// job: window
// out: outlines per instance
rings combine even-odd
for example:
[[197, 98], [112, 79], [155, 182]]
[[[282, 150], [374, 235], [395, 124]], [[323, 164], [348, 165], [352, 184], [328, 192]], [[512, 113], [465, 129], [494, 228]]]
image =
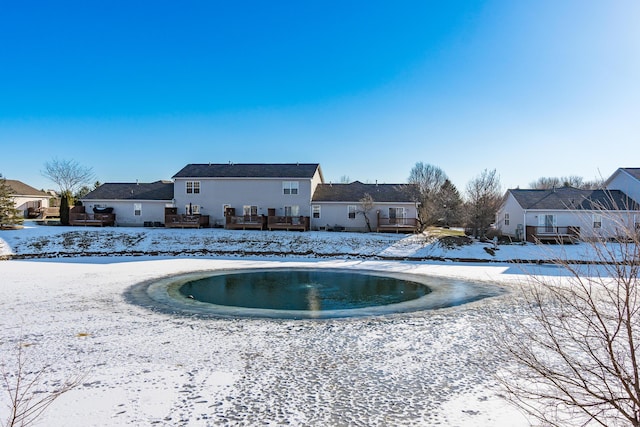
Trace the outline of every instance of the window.
[[227, 209], [232, 207], [231, 206], [230, 204], [223, 204], [223, 207], [222, 216], [225, 217], [227, 216]]
[[598, 229], [602, 227], [602, 215], [600, 214], [594, 214], [592, 215], [593, 223], [593, 227], [594, 229]]
[[285, 206], [284, 208], [285, 216], [299, 216], [299, 206]]
[[284, 181], [283, 184], [283, 194], [286, 195], [298, 195], [299, 185], [298, 181]]
[[142, 204], [140, 203], [134, 203], [134, 216], [140, 216], [141, 214]]
[[243, 215], [246, 216], [257, 216], [258, 208], [256, 205], [244, 205], [243, 208]]
[[189, 194], [199, 194], [200, 192], [200, 181], [187, 181], [186, 184], [186, 193]]
[[509, 213], [505, 213], [504, 216], [504, 225], [507, 226], [508, 226], [510, 222]]
[[349, 205], [348, 208], [348, 218], [350, 219], [354, 219], [356, 218], [357, 206], [353, 205]]
[[321, 206], [319, 205], [313, 205], [312, 208], [312, 217], [318, 219], [321, 217]]

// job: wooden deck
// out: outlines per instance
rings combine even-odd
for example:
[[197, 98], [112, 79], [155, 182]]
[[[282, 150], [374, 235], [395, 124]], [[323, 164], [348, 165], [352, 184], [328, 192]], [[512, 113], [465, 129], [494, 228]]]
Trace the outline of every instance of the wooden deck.
[[227, 215], [225, 218], [225, 228], [230, 229], [239, 230], [237, 229], [245, 230], [250, 229], [261, 230], [265, 229], [266, 222], [266, 217], [261, 215], [257, 216], [235, 216]]
[[416, 218], [383, 218], [378, 216], [377, 223], [376, 232], [412, 233], [416, 233], [418, 226]]
[[537, 226], [526, 226], [526, 241], [533, 243], [569, 243], [573, 244], [580, 240], [580, 228], [573, 226], [559, 227]]
[[102, 214], [94, 213], [96, 214], [80, 213], [69, 213], [69, 225], [76, 226], [110, 226], [114, 226], [115, 224], [116, 215], [112, 213], [106, 214]]
[[296, 231], [308, 231], [310, 228], [310, 218], [302, 216], [298, 217], [284, 216], [268, 216], [267, 227], [269, 231], [275, 230]]
[[194, 215], [172, 214], [165, 214], [165, 222], [164, 226], [167, 228], [195, 228], [208, 227], [209, 223], [209, 216], [205, 215]]
[[56, 218], [60, 218], [60, 208], [58, 207], [49, 207], [47, 208], [41, 208], [40, 219]]

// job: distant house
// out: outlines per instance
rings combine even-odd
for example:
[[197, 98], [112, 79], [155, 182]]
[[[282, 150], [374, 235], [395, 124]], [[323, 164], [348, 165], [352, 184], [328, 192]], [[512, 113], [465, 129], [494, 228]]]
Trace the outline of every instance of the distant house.
[[7, 186], [10, 187], [13, 193], [12, 196], [15, 202], [16, 209], [22, 211], [25, 217], [37, 217], [42, 210], [49, 207], [49, 201], [52, 196], [44, 191], [38, 190], [20, 181], [6, 179], [5, 181]]
[[618, 168], [605, 182], [605, 188], [612, 190], [619, 190], [625, 193], [633, 200], [640, 202], [640, 168]]
[[312, 198], [311, 207], [311, 229], [343, 229], [353, 231], [368, 231], [364, 213], [366, 205], [361, 202], [366, 194], [370, 195], [373, 202], [367, 214], [372, 231], [415, 232], [417, 227], [417, 207], [411, 196], [410, 185], [406, 184], [365, 184], [357, 181], [347, 184], [319, 184], [316, 188]]
[[207, 215], [211, 225], [223, 226], [227, 228], [290, 229], [308, 229], [311, 198], [317, 186], [324, 181], [320, 165], [316, 163], [306, 164], [299, 163], [287, 164], [189, 164], [173, 176], [175, 205], [178, 214]]
[[174, 186], [173, 181], [157, 181], [150, 183], [104, 183], [81, 199], [87, 213], [101, 213], [107, 211], [115, 213], [115, 225], [126, 226], [160, 225], [163, 221], [166, 206], [173, 206]]
[[530, 242], [543, 241], [571, 241], [579, 239], [610, 238], [619, 235], [621, 225], [634, 226], [640, 222], [639, 204], [624, 192], [616, 189], [596, 190], [585, 190], [569, 187], [538, 190], [534, 189], [512, 189], [507, 191], [496, 218], [496, 226], [503, 234], [519, 240], [525, 239]]

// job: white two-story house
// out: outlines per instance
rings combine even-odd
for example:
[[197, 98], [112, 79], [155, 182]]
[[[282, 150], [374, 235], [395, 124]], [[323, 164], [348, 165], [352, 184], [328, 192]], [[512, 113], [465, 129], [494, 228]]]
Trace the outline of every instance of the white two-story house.
[[298, 223], [300, 217], [311, 217], [311, 199], [316, 187], [324, 181], [320, 165], [316, 163], [306, 164], [301, 163], [281, 164], [228, 164], [189, 164], [174, 175], [174, 202], [179, 214], [205, 215], [209, 217], [209, 224], [234, 228], [261, 228], [257, 225], [266, 225], [266, 218], [290, 218], [288, 222]]

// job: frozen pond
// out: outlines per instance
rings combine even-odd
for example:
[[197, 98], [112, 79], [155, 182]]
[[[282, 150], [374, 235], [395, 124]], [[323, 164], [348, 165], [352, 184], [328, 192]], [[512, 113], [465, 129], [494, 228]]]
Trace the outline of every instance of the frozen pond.
[[402, 313], [456, 306], [488, 297], [499, 295], [502, 291], [496, 286], [446, 278], [376, 271], [362, 271], [331, 269], [303, 268], [286, 269], [277, 268], [227, 271], [197, 272], [167, 277], [160, 280], [135, 286], [129, 293], [131, 302], [171, 311], [204, 316], [281, 318], [285, 319], [354, 317]]

